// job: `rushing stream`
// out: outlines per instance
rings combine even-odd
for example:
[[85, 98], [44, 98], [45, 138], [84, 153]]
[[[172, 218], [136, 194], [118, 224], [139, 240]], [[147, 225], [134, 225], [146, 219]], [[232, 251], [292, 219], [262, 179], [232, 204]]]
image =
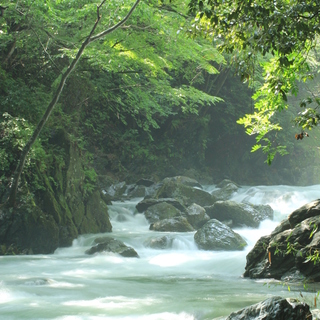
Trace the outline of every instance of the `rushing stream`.
[[[146, 240], [160, 233], [149, 231], [149, 225], [143, 215], [136, 212], [135, 205], [142, 199], [137, 199], [126, 202], [115, 202], [108, 208], [114, 231], [109, 235], [133, 247], [141, 258], [125, 258], [107, 253], [102, 253], [91, 256], [84, 254], [85, 250], [91, 247], [95, 238], [102, 235], [84, 235], [75, 240], [72, 247], [58, 249], [51, 255], [15, 256], [0, 256], [0, 320], [20, 319], [92, 320], [103, 319], [140, 319], [144, 320], [209, 319], [227, 315], [233, 311], [265, 299], [270, 296], [275, 295], [298, 297], [312, 305], [314, 292], [305, 293], [298, 287], [288, 290], [287, 285], [273, 283], [266, 286], [266, 280], [257, 281], [242, 278], [246, 260], [246, 255], [260, 237], [270, 233], [280, 221], [297, 208], [319, 197], [320, 185], [307, 187], [274, 186], [242, 187], [231, 200], [238, 201], [246, 200], [254, 204], [269, 204], [274, 210], [274, 221], [267, 220], [261, 223], [259, 229], [236, 229], [249, 243], [243, 252], [199, 251], [193, 240], [194, 233], [170, 233], [174, 238], [172, 248], [165, 250], [150, 249], [144, 246]], [[208, 191], [214, 190], [214, 186], [207, 186]], [[312, 291], [320, 288], [308, 288]]]

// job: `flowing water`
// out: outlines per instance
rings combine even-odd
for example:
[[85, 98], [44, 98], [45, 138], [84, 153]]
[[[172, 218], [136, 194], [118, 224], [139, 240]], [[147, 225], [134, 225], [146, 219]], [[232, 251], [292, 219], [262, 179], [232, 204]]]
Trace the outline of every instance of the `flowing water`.
[[[91, 256], [86, 255], [85, 251], [92, 246], [94, 239], [100, 235], [84, 235], [73, 241], [72, 247], [57, 249], [53, 255], [0, 256], [0, 320], [20, 319], [92, 320], [105, 319], [179, 320], [208, 319], [223, 316], [273, 295], [300, 297], [312, 305], [314, 293], [306, 293], [297, 287], [288, 291], [288, 286], [274, 282], [267, 284], [267, 280], [252, 280], [242, 278], [246, 259], [246, 255], [260, 237], [270, 233], [278, 223], [294, 210], [311, 201], [319, 198], [320, 185], [307, 187], [273, 186], [242, 187], [233, 197], [234, 201], [248, 201], [254, 204], [269, 204], [274, 210], [274, 220], [263, 221], [258, 229], [236, 229], [249, 243], [243, 252], [199, 251], [193, 240], [194, 233], [170, 233], [174, 240], [171, 249], [158, 250], [145, 247], [145, 241], [152, 237], [169, 233], [149, 231], [149, 225], [143, 215], [136, 212], [135, 205], [142, 199], [137, 199], [125, 202], [114, 202], [109, 211], [113, 229], [111, 236], [122, 241], [136, 250], [141, 258], [126, 258], [108, 253], [102, 253]], [[206, 186], [207, 191], [213, 191], [215, 186]]]

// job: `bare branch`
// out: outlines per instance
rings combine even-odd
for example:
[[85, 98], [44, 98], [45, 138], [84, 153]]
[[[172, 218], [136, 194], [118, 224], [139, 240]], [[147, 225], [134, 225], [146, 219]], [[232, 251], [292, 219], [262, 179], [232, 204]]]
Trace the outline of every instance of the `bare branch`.
[[[104, 31], [100, 33], [95, 36], [91, 37], [90, 41], [88, 42], [92, 42], [100, 38], [101, 38], [117, 29], [118, 28], [126, 22], [139, 3], [140, 1], [141, 0], [136, 0], [135, 4], [132, 7], [126, 16], [119, 22], [115, 25]], [[103, 2], [105, 2], [104, 0]]]

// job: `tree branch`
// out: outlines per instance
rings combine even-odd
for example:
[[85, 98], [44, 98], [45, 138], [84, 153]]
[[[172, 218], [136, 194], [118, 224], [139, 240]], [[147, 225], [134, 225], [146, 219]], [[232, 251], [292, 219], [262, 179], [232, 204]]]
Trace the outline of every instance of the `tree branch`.
[[59, 85], [52, 99], [47, 108], [45, 113], [39, 122], [29, 140], [23, 149], [17, 166], [14, 173], [12, 185], [10, 190], [10, 194], [8, 199], [6, 203], [9, 207], [14, 207], [16, 202], [16, 196], [19, 182], [25, 163], [28, 154], [32, 146], [38, 137], [41, 131], [51, 114], [60, 97], [67, 79], [72, 72], [75, 68], [83, 53], [86, 47], [93, 41], [103, 37], [108, 34], [114, 31], [126, 22], [140, 1], [141, 0], [137, 0], [133, 6], [123, 20], [118, 23], [114, 26], [106, 30], [95, 36], [93, 35], [100, 21], [101, 17], [100, 13], [100, 9], [107, 0], [103, 0], [97, 8], [97, 19], [94, 24], [89, 34], [82, 44], [76, 56], [71, 63], [68, 68], [63, 74]]
[[[136, 0], [135, 4], [132, 7], [128, 13], [123, 20], [122, 20], [112, 27], [100, 33], [95, 36], [91, 37], [90, 41], [88, 42], [92, 42], [98, 39], [103, 37], [108, 34], [114, 31], [126, 22], [139, 3], [140, 1], [141, 0]], [[103, 3], [105, 2], [104, 0]]]

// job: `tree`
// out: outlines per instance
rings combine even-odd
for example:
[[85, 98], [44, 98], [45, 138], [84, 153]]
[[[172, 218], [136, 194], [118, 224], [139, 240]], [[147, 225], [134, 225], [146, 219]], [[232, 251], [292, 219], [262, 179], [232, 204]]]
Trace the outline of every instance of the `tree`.
[[[257, 88], [254, 96], [255, 102], [255, 113], [247, 115], [237, 122], [247, 127], [247, 133], [257, 135], [256, 140], [257, 144], [253, 147], [253, 151], [261, 148], [268, 154], [267, 163], [271, 163], [276, 153], [284, 154], [286, 152], [284, 147], [277, 144], [276, 140], [270, 137], [273, 130], [281, 130], [281, 126], [277, 123], [272, 122], [276, 113], [288, 108], [290, 104], [290, 95], [297, 96], [299, 89], [298, 84], [314, 77], [316, 71], [312, 69], [311, 60], [318, 36], [320, 32], [320, 1], [305, 2], [301, 0], [284, 0], [273, 2], [265, 0], [236, 1], [204, 0], [190, 0], [189, 5], [190, 12], [196, 17], [195, 32], [213, 38], [215, 44], [219, 45], [220, 49], [233, 54], [235, 64], [242, 79], [254, 84], [255, 74], [260, 65], [264, 71], [264, 82]], [[310, 96], [302, 100], [300, 105], [303, 109], [295, 119], [296, 124], [302, 128], [302, 138], [306, 128], [310, 129], [318, 125], [320, 118], [318, 110], [320, 103], [320, 99], [317, 92], [312, 92]]]
[[22, 151], [17, 167], [14, 173], [13, 180], [11, 188], [9, 197], [7, 201], [7, 205], [11, 207], [15, 205], [18, 186], [22, 171], [24, 167], [26, 158], [32, 146], [38, 137], [42, 129], [46, 123], [59, 99], [65, 85], [67, 79], [72, 72], [75, 68], [83, 53], [86, 47], [92, 42], [102, 38], [116, 30], [126, 22], [129, 18], [141, 0], [136, 0], [134, 4], [131, 8], [127, 15], [120, 21], [116, 24], [109, 28], [97, 34], [95, 32], [99, 23], [101, 19], [100, 10], [107, 0], [103, 0], [97, 7], [97, 18], [89, 34], [83, 42], [75, 57], [70, 64], [67, 69], [62, 75], [59, 85], [52, 99], [47, 108], [45, 113], [38, 124], [29, 140], [26, 144]]

